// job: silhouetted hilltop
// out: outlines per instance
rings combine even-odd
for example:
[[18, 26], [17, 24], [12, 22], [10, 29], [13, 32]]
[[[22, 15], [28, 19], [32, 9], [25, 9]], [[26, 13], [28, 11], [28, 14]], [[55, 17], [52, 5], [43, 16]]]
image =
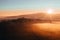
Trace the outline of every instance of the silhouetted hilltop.
[[52, 14], [40, 13], [36, 13], [34, 14], [28, 14], [30, 15], [26, 14], [28, 15], [24, 15], [12, 16], [8, 17], [0, 18], [0, 20], [8, 20], [21, 18], [23, 17], [29, 19], [35, 19], [46, 20], [50, 20], [50, 15], [51, 17], [51, 19], [54, 20], [60, 21], [60, 14]]

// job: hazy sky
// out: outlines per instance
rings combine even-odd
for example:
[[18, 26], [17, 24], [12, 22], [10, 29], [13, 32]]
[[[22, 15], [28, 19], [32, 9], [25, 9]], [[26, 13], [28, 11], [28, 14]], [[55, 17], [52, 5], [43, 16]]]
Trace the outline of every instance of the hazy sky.
[[60, 0], [0, 0], [0, 10], [3, 10], [1, 9], [5, 10], [9, 9], [7, 10], [12, 9], [37, 9], [35, 10], [41, 9], [52, 8], [56, 9], [60, 9]]
[[[10, 12], [11, 14], [12, 16], [12, 13], [17, 14], [18, 14], [22, 11], [12, 11], [14, 12], [8, 11], [6, 10], [19, 10], [17, 9], [21, 10], [36, 10], [45, 11], [45, 10], [50, 8], [60, 12], [60, 0], [0, 0], [0, 10], [3, 10], [1, 11], [0, 12], [0, 17], [2, 15], [6, 15], [6, 14], [10, 15]], [[3, 11], [4, 9], [5, 11]], [[32, 11], [28, 11], [30, 12]], [[33, 11], [35, 12], [37, 11]], [[22, 13], [23, 13], [24, 12], [22, 12]], [[26, 12], [25, 11], [25, 13], [26, 13]]]

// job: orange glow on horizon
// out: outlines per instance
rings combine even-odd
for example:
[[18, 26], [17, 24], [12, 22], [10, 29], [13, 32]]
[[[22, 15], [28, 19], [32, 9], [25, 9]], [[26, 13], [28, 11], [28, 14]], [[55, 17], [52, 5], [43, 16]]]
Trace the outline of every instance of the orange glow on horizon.
[[[46, 13], [46, 10], [0, 10], [0, 16], [5, 16], [3, 17], [8, 16], [12, 16], [23, 15], [29, 14], [40, 13]], [[60, 12], [59, 12], [54, 11], [54, 12], [51, 13], [60, 13]], [[49, 12], [51, 12], [50, 10]]]

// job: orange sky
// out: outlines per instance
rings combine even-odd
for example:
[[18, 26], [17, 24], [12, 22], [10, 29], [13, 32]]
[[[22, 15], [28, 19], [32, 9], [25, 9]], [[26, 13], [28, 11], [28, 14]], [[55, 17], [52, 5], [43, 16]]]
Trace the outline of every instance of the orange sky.
[[[43, 12], [43, 13], [47, 12], [47, 10], [43, 11], [42, 9], [42, 11], [38, 10], [0, 10], [0, 17], [3, 16], [3, 17], [8, 16], [12, 16], [21, 15], [30, 14]], [[52, 13], [54, 13], [58, 12], [59, 14], [59, 11], [55, 11]]]
[[21, 15], [29, 14], [36, 13], [40, 12], [41, 11], [29, 10], [3, 10], [5, 11], [0, 11], [0, 16], [10, 16]]

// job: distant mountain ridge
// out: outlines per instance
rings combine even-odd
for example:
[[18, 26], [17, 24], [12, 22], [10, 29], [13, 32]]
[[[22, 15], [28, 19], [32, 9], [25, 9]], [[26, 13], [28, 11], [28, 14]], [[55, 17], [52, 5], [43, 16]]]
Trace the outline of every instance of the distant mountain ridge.
[[24, 15], [12, 16], [1, 18], [2, 19], [15, 19], [24, 17], [25, 18], [33, 19], [37, 19], [48, 20], [50, 19], [50, 15], [53, 20], [60, 20], [60, 14], [53, 14], [51, 15], [44, 13], [36, 13], [34, 14]]

